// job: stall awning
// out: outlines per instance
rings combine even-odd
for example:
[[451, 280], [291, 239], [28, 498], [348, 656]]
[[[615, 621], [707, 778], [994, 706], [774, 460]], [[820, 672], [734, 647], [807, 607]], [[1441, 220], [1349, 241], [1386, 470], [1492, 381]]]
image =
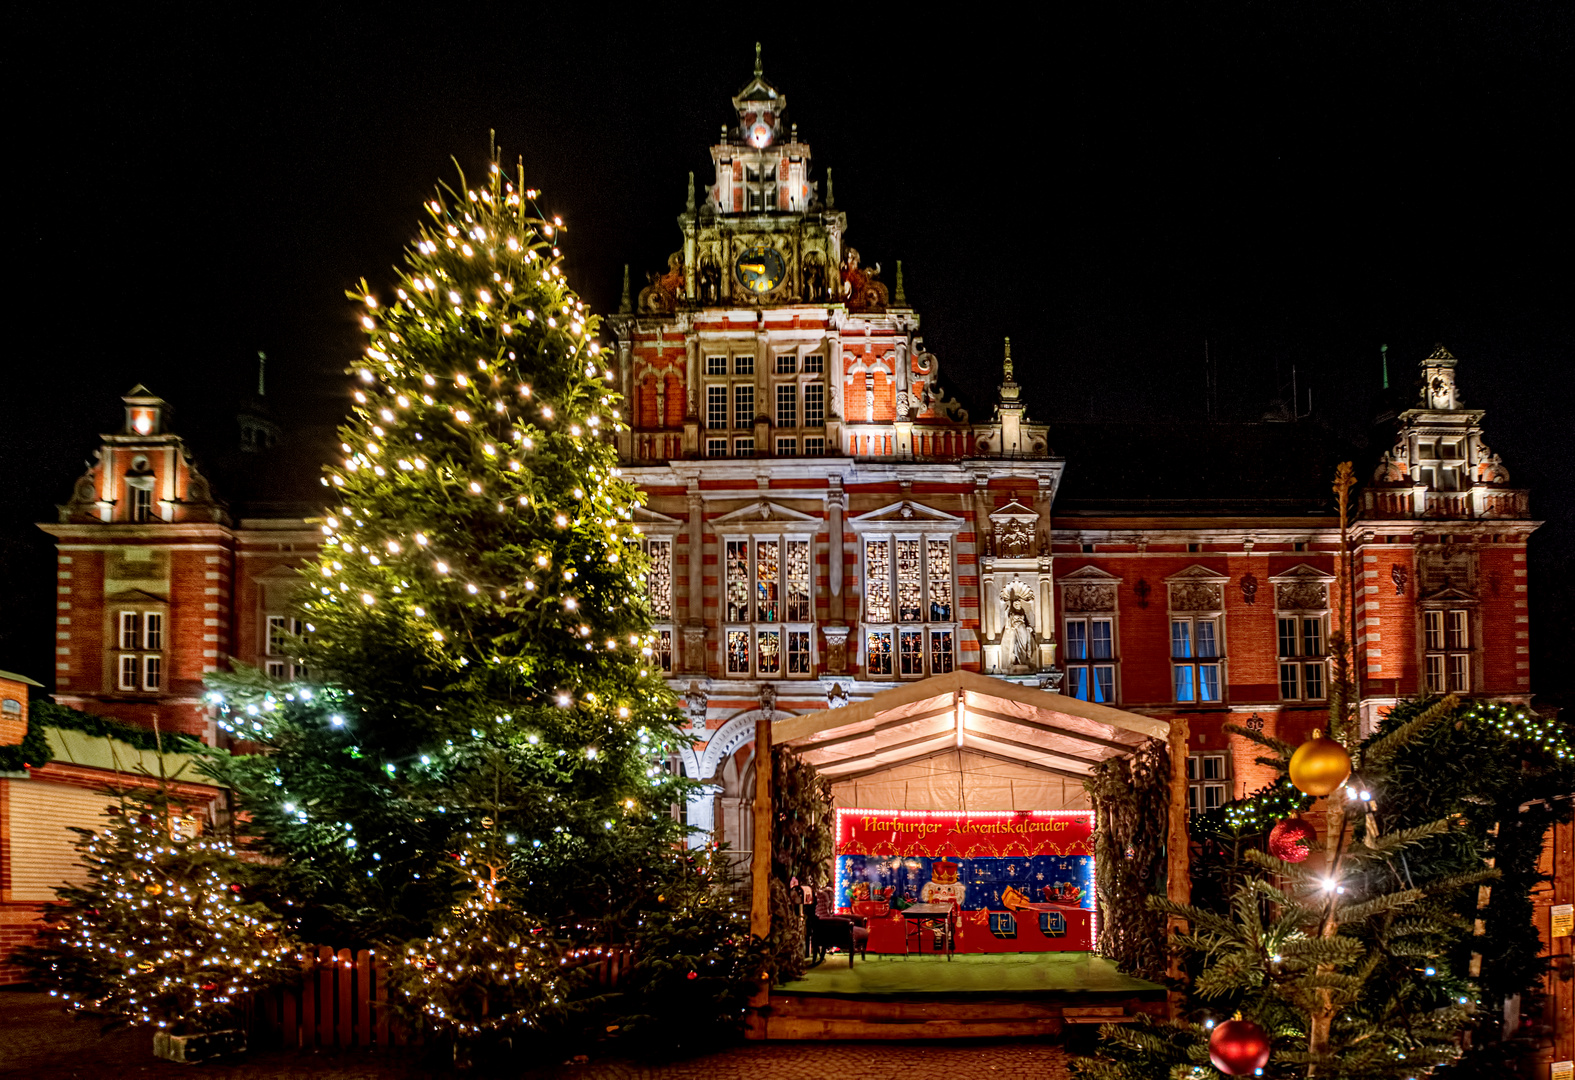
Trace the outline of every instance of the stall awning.
[[1098, 763], [1115, 756], [1133, 753], [1149, 738], [1167, 738], [1168, 722], [971, 672], [958, 671], [895, 687], [858, 704], [788, 718], [773, 726], [773, 743], [790, 746], [831, 782], [851, 780], [938, 755], [961, 750], [1072, 779], [1086, 779]]

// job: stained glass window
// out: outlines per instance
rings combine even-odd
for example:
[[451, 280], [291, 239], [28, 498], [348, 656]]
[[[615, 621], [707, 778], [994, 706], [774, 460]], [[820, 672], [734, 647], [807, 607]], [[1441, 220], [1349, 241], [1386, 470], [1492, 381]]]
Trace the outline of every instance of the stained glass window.
[[784, 578], [786, 609], [786, 621], [793, 622], [808, 621], [812, 620], [812, 607], [810, 545], [808, 541], [785, 540], [785, 574]]
[[[868, 540], [865, 545], [866, 595], [866, 619], [871, 622], [892, 622], [891, 585], [891, 574], [889, 542], [885, 540]], [[888, 637], [888, 660], [889, 656], [889, 641]]]
[[808, 675], [812, 673], [810, 650], [810, 634], [806, 631], [790, 631], [788, 635], [788, 675]]
[[781, 632], [777, 630], [760, 630], [757, 636], [758, 651], [757, 656], [757, 670], [760, 675], [771, 675], [781, 673]]
[[756, 541], [756, 557], [755, 580], [756, 605], [755, 620], [762, 622], [780, 622], [780, 542], [773, 539]]
[[899, 670], [902, 675], [923, 675], [922, 634], [918, 630], [904, 630], [899, 633]]
[[656, 640], [655, 645], [657, 662], [663, 672], [668, 673], [672, 672], [673, 634], [672, 630], [658, 630], [655, 632]]
[[867, 670], [870, 675], [892, 675], [891, 635], [890, 631], [873, 631], [867, 634]]
[[952, 597], [951, 548], [950, 541], [931, 539], [927, 541], [927, 570], [929, 583], [930, 620], [935, 621], [948, 621], [952, 619]]
[[668, 540], [653, 540], [647, 542], [647, 548], [651, 563], [647, 581], [647, 593], [652, 619], [657, 622], [670, 620], [672, 616], [672, 542]]
[[728, 540], [725, 545], [726, 573], [725, 594], [726, 622], [747, 622], [750, 618], [750, 585], [748, 540]]
[[922, 621], [922, 585], [920, 559], [920, 540], [897, 540], [896, 544], [897, 596], [898, 620], [905, 622]]
[[746, 630], [728, 630], [726, 636], [727, 670], [729, 674], [750, 674], [750, 632]]
[[950, 629], [930, 632], [930, 658], [932, 674], [944, 674], [952, 671], [954, 666], [953, 633]]

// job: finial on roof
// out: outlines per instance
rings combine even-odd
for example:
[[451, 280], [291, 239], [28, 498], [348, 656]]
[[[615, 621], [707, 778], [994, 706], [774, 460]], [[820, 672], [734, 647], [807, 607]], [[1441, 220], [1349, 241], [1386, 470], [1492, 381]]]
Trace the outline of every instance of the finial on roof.
[[902, 260], [896, 260], [896, 271], [894, 297], [893, 303], [899, 306], [905, 306], [907, 302], [905, 294]]
[[832, 174], [832, 169], [828, 168], [826, 171], [826, 193], [825, 206], [828, 211], [834, 208], [834, 196]]
[[262, 351], [258, 351], [258, 388], [257, 392], [259, 398], [265, 396], [265, 375], [266, 353]]
[[1380, 346], [1382, 373], [1382, 389], [1387, 391], [1389, 388], [1389, 379], [1387, 367], [1387, 344], [1381, 344]]
[[686, 210], [691, 213], [695, 211], [696, 205], [695, 174], [691, 170], [688, 175], [689, 179], [686, 203]]
[[1013, 363], [1011, 353], [1010, 338], [1006, 336], [1005, 343], [1003, 368], [1005, 378], [1008, 383], [1013, 382], [1014, 372]]
[[630, 290], [629, 265], [625, 264], [623, 270], [622, 291], [619, 310], [619, 314], [628, 314], [632, 313]]
[[755, 42], [755, 62], [753, 74], [758, 78], [762, 75], [761, 42]]

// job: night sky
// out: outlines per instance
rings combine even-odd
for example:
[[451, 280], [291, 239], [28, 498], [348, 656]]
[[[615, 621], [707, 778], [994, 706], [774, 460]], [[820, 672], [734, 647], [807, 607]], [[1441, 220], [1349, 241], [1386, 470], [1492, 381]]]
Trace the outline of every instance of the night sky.
[[1487, 436], [1547, 526], [1532, 539], [1533, 681], [1541, 693], [1567, 697], [1575, 590], [1575, 462], [1571, 450], [1571, 61], [1575, 22], [1569, 3], [1176, 3], [973, 19], [974, 9], [861, 5], [889, 19], [848, 20], [846, 4], [665, 6], [666, 21], [602, 10], [564, 19], [555, 5], [354, 6], [138, 5], [110, 13], [56, 4], [14, 4], [8, 23], [10, 276], [5, 419], [0, 425], [0, 666], [49, 682], [52, 644], [52, 547], [31, 523], [52, 520], [103, 432], [119, 426], [119, 395], [140, 381], [175, 405], [175, 422], [220, 488], [237, 439], [234, 415], [268, 352], [268, 403], [300, 465], [277, 483], [281, 493], [317, 486], [310, 464], [346, 405], [344, 367], [360, 347], [346, 288], [386, 282], [433, 183], [485, 167], [490, 130], [565, 222], [568, 278], [598, 311], [614, 309], [625, 262], [637, 286], [678, 246], [687, 172], [706, 182], [712, 144], [762, 41], [766, 68], [849, 219], [848, 241], [891, 282], [898, 258], [944, 386], [981, 417], [994, 399], [1002, 336], [1010, 336], [1032, 417], [1049, 421], [1255, 422], [1289, 396], [1293, 368], [1305, 422], [1359, 441], [1381, 407], [1379, 345], [1388, 343], [1391, 379], [1410, 393], [1416, 361], [1441, 340], [1456, 354], [1466, 403], [1488, 409]]

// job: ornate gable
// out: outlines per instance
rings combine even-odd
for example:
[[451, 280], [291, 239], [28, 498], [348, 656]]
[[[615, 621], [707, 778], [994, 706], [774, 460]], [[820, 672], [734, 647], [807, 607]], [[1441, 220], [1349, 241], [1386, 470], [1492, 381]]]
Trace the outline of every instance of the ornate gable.
[[1037, 552], [1036, 536], [1039, 517], [1038, 512], [1015, 499], [990, 514], [993, 548], [993, 553], [1000, 558], [1032, 558]]
[[1276, 609], [1282, 611], [1325, 611], [1330, 607], [1328, 588], [1335, 577], [1304, 562], [1284, 572], [1270, 577], [1270, 582], [1274, 586]]
[[1059, 581], [1063, 591], [1063, 608], [1068, 613], [1099, 612], [1114, 611], [1116, 604], [1116, 591], [1120, 578], [1089, 564], [1061, 577]]
[[1169, 590], [1170, 609], [1175, 612], [1216, 612], [1223, 609], [1223, 585], [1229, 580], [1228, 576], [1199, 564], [1194, 564], [1165, 579]]
[[633, 520], [642, 532], [651, 535], [664, 536], [676, 534], [685, 528], [686, 523], [675, 518], [638, 506], [634, 510]]

